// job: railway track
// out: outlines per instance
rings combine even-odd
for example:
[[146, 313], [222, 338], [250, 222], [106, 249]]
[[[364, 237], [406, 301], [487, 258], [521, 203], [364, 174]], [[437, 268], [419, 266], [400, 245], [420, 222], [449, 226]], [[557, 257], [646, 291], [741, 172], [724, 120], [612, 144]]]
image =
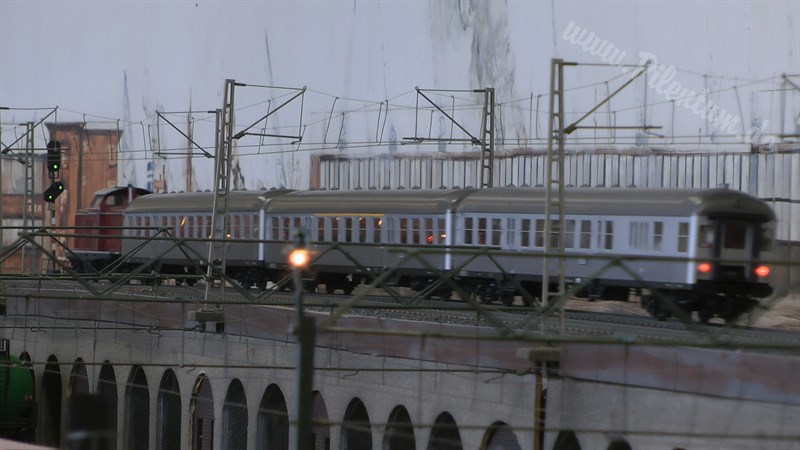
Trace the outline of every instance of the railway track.
[[[349, 304], [354, 297], [332, 294], [303, 293], [305, 311], [329, 315], [335, 312], [350, 316], [376, 317], [381, 319], [439, 323], [487, 330], [496, 329], [497, 333], [512, 336], [540, 335], [544, 333], [563, 338], [603, 339], [636, 342], [645, 341], [667, 345], [674, 342], [693, 343], [704, 346], [735, 347], [739, 345], [768, 349], [773, 345], [780, 351], [800, 354], [800, 332], [790, 330], [684, 322], [674, 319], [658, 321], [631, 307], [624, 313], [602, 311], [610, 302], [588, 302], [580, 300], [570, 300], [565, 311], [562, 336], [560, 319], [552, 312], [542, 315], [528, 308], [478, 304], [456, 301], [426, 300], [422, 302], [412, 302], [410, 297], [394, 298], [377, 291], [366, 293], [356, 291], [360, 297], [356, 303]], [[205, 304], [205, 286], [169, 286], [126, 285], [117, 289], [111, 298], [115, 300], [142, 302], [163, 301]], [[51, 298], [80, 299], [92, 298], [93, 294], [73, 280], [23, 281], [3, 282], [3, 295], [8, 296], [32, 295]], [[249, 291], [250, 297], [244, 296], [232, 288], [227, 288], [223, 297], [215, 296], [212, 302], [216, 304], [259, 304], [272, 307], [294, 308], [294, 294], [290, 292], [265, 292]], [[579, 305], [581, 310], [571, 309], [568, 305]], [[96, 286], [101, 289], [106, 286], [101, 282]]]

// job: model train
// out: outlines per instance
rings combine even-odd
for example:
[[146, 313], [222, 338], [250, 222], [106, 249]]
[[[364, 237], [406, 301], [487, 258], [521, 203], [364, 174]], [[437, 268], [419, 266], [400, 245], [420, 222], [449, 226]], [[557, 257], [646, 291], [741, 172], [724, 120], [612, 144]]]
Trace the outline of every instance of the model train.
[[[358, 285], [390, 270], [387, 282], [425, 292], [448, 299], [456, 286], [486, 302], [512, 303], [520, 292], [541, 293], [545, 239], [558, 246], [558, 234], [545, 236], [544, 189], [511, 187], [486, 189], [311, 191], [234, 191], [227, 196], [226, 273], [243, 286], [265, 288], [269, 282], [279, 282], [289, 270], [285, 253], [297, 230], [304, 230], [316, 255], [307, 288], [350, 293]], [[562, 227], [565, 279], [569, 285], [580, 285], [583, 296], [626, 301], [631, 293], [639, 294], [644, 308], [660, 320], [680, 312], [696, 312], [703, 323], [715, 316], [731, 321], [770, 293], [769, 267], [761, 263], [770, 247], [776, 218], [769, 205], [747, 194], [727, 189], [565, 189], [564, 216]], [[135, 264], [149, 264], [154, 272], [192, 284], [199, 267], [207, 267], [201, 256], [189, 265], [186, 255], [208, 255], [214, 193], [197, 192], [137, 196], [124, 210], [124, 239], [113, 244]], [[152, 237], [164, 232], [183, 241], [183, 246]], [[444, 284], [434, 282], [444, 272], [451, 280]], [[113, 190], [97, 194], [103, 196], [121, 195]], [[92, 248], [74, 248], [77, 256]]]

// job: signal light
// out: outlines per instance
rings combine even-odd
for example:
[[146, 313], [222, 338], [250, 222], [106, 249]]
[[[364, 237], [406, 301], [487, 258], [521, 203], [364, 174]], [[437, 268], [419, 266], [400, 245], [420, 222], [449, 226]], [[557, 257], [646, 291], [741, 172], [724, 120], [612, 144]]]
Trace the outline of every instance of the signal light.
[[43, 194], [44, 201], [49, 203], [53, 203], [58, 196], [64, 191], [64, 186], [62, 182], [55, 182], [48, 187]]
[[754, 269], [754, 273], [758, 276], [762, 278], [766, 277], [768, 276], [770, 272], [770, 268], [765, 265], [761, 265]]
[[698, 263], [697, 270], [702, 273], [707, 273], [711, 271], [712, 267], [710, 263], [704, 262], [699, 264]]
[[289, 261], [292, 266], [296, 268], [302, 268], [306, 267], [310, 259], [310, 255], [307, 249], [293, 249], [289, 255]]
[[59, 141], [55, 140], [50, 140], [47, 145], [47, 168], [51, 175], [58, 172], [60, 168], [61, 162], [61, 146]]
[[301, 269], [306, 267], [310, 260], [310, 253], [306, 248], [305, 234], [301, 231], [298, 231], [295, 237], [294, 243], [294, 247], [289, 255], [289, 263], [296, 269]]

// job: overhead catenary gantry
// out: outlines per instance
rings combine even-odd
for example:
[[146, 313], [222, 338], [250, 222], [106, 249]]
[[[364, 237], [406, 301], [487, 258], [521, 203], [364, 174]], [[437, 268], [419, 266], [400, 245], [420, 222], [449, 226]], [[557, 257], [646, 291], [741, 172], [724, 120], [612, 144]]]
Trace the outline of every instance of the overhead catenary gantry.
[[[494, 142], [495, 110], [495, 91], [493, 87], [471, 90], [453, 90], [421, 89], [416, 86], [417, 98], [415, 113], [415, 132], [413, 137], [405, 137], [404, 140], [415, 143], [421, 143], [426, 141], [453, 142], [467, 142], [480, 147], [480, 163], [479, 188], [489, 188], [493, 186]], [[466, 92], [483, 94], [483, 104], [481, 116], [480, 137], [476, 137], [454, 118], [454, 114], [449, 114], [429, 97], [424, 92]], [[419, 136], [417, 126], [418, 122], [419, 102], [420, 97], [424, 99], [452, 123], [468, 136], [468, 138], [454, 138], [451, 133], [451, 137], [425, 137]]]
[[[551, 71], [548, 135], [545, 172], [545, 186], [544, 249], [541, 306], [543, 310], [558, 305], [560, 330], [563, 335], [565, 326], [564, 320], [565, 316], [564, 308], [566, 300], [565, 279], [565, 263], [564, 178], [564, 159], [565, 137], [578, 129], [599, 127], [578, 125], [585, 119], [591, 115], [638, 78], [647, 72], [648, 64], [641, 66], [623, 66], [623, 68], [634, 67], [638, 69], [626, 82], [571, 124], [565, 126], [564, 97], [564, 68], [570, 66], [586, 65], [597, 66], [597, 64], [581, 64], [554, 58], [551, 62]], [[638, 128], [646, 130], [656, 128], [645, 123], [641, 126], [614, 126], [609, 128]], [[555, 290], [550, 289], [555, 277]], [[542, 326], [544, 331], [547, 324], [543, 321]]]
[[[249, 87], [272, 88], [274, 86], [267, 86], [239, 83], [232, 79], [226, 79], [223, 101], [223, 107], [216, 112], [216, 124], [214, 190], [214, 194], [210, 227], [212, 232], [208, 247], [205, 300], [205, 306], [198, 311], [200, 319], [207, 318], [209, 322], [221, 323], [221, 307], [217, 305], [213, 307], [209, 306], [212, 302], [210, 298], [212, 286], [219, 280], [219, 298], [223, 297], [225, 285], [224, 278], [226, 266], [226, 234], [229, 227], [228, 202], [230, 191], [244, 189], [238, 166], [238, 156], [235, 151], [235, 142], [247, 136], [255, 136], [291, 139], [295, 142], [302, 141], [302, 134], [294, 135], [284, 135], [249, 132], [258, 124], [264, 122], [273, 114], [305, 93], [306, 87], [297, 89], [297, 93], [288, 100], [265, 114], [253, 123], [245, 127], [241, 131], [235, 132], [235, 87]], [[302, 129], [302, 108], [299, 129]], [[236, 170], [236, 175], [232, 178]]]

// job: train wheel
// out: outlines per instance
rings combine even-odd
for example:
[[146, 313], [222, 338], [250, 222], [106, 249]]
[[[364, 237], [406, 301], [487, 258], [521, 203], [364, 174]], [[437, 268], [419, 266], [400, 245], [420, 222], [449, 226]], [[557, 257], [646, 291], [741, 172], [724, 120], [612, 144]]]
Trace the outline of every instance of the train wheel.
[[704, 309], [698, 311], [698, 317], [701, 323], [706, 324], [708, 324], [713, 317], [714, 317], [714, 313], [711, 311]]
[[506, 306], [512, 306], [514, 302], [514, 297], [513, 293], [509, 294], [502, 294], [500, 295], [500, 299], [503, 305]]
[[481, 303], [486, 304], [490, 304], [497, 300], [497, 295], [489, 294], [485, 294], [487, 295], [481, 295], [480, 298]]
[[303, 284], [303, 289], [305, 293], [316, 293], [318, 285], [315, 282], [311, 281], [305, 281]]
[[669, 301], [668, 298], [660, 299], [650, 294], [641, 294], [641, 306], [653, 317], [660, 321], [663, 321], [669, 318], [671, 314], [669, 310], [663, 306], [662, 302]]

